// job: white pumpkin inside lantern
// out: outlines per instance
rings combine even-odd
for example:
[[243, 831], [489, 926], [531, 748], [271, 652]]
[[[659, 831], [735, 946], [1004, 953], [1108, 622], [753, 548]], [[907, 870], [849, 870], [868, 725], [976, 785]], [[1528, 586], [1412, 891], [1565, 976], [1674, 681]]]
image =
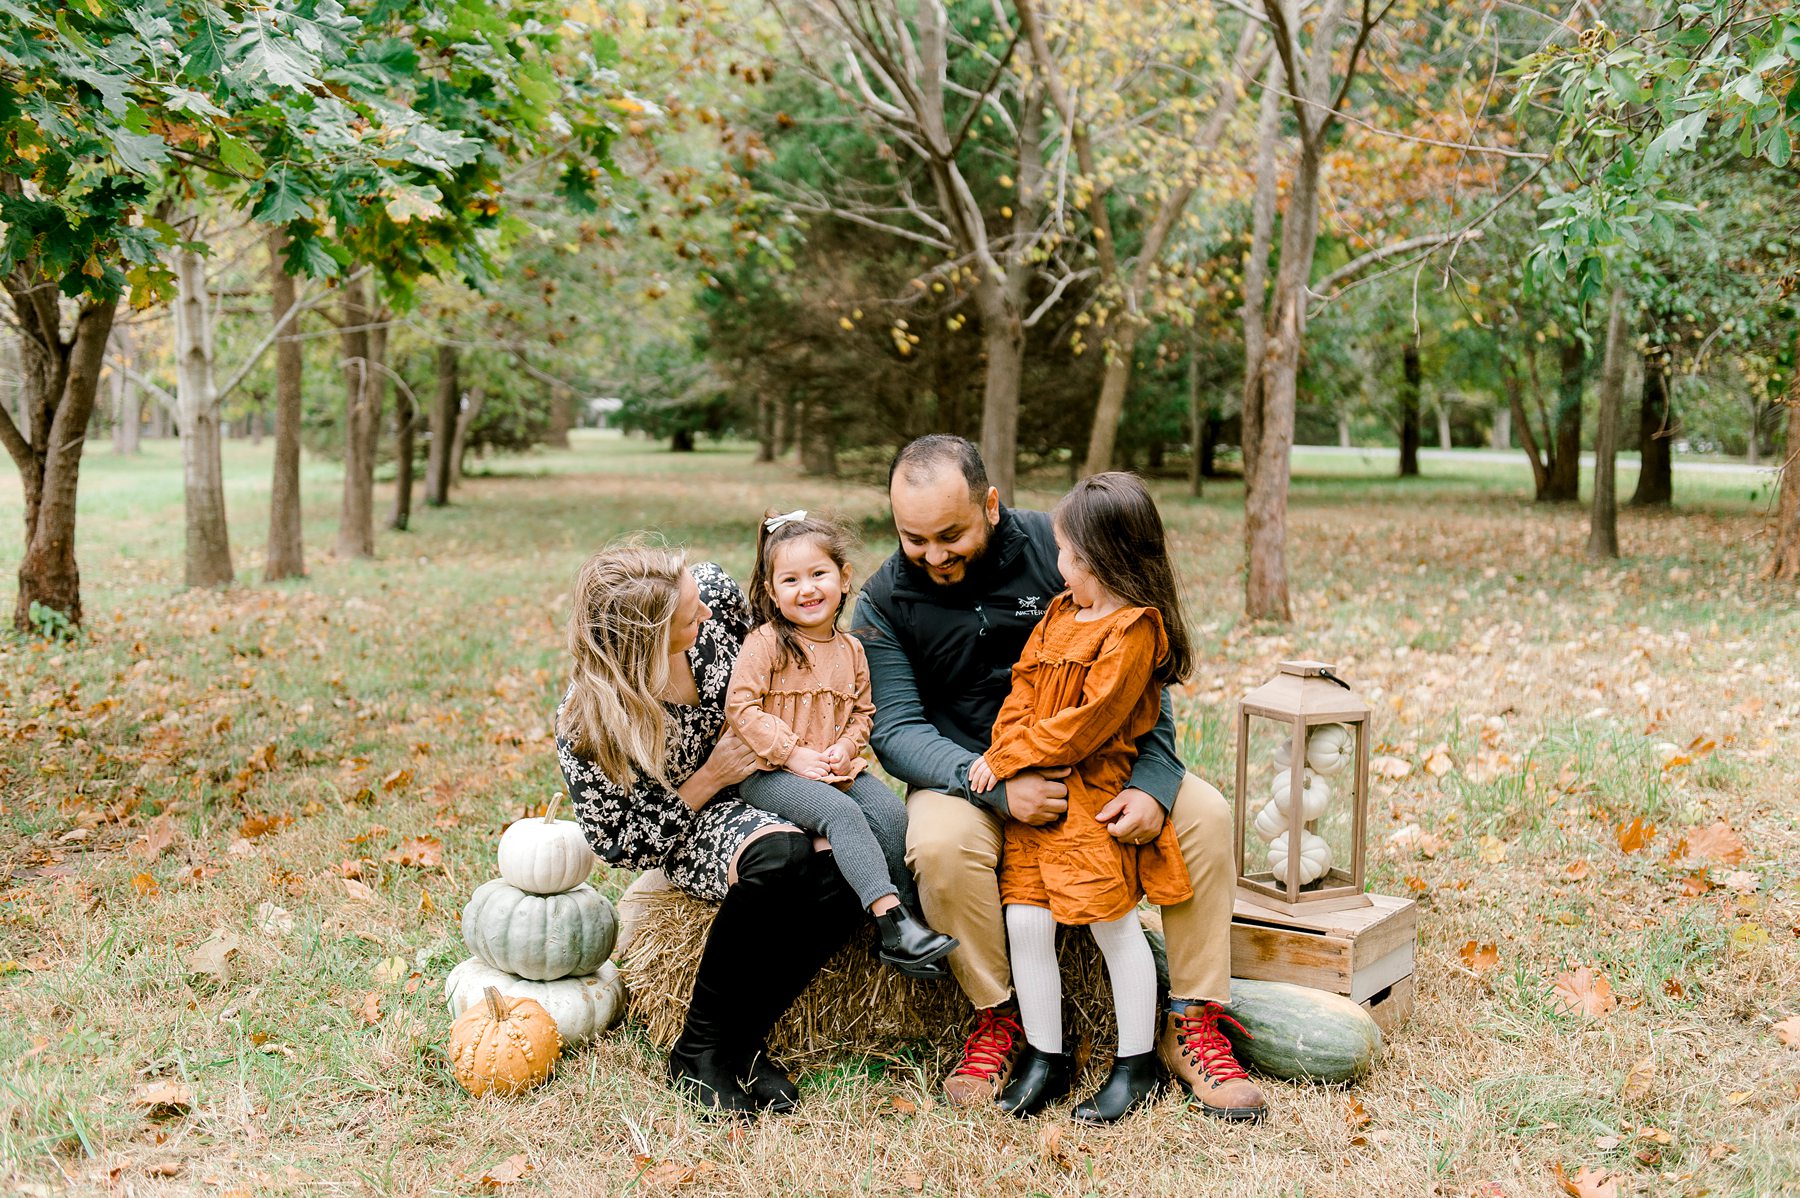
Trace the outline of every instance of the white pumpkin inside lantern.
[[1273, 800], [1263, 806], [1254, 820], [1254, 828], [1258, 836], [1265, 842], [1271, 842], [1288, 828], [1288, 821], [1278, 805]]
[[1351, 765], [1355, 758], [1355, 741], [1353, 733], [1345, 725], [1333, 723], [1319, 726], [1310, 732], [1307, 742], [1307, 764], [1322, 775], [1334, 775]]
[[[1301, 885], [1305, 885], [1325, 875], [1332, 865], [1332, 853], [1329, 843], [1317, 835], [1303, 830], [1300, 845], [1299, 880]], [[1268, 865], [1270, 873], [1278, 880], [1286, 879], [1289, 863], [1289, 833], [1284, 831], [1269, 844]]]
[[[1311, 769], [1302, 772], [1303, 786], [1301, 801], [1302, 821], [1309, 823], [1323, 816], [1330, 802], [1330, 789], [1323, 779], [1315, 776]], [[1272, 786], [1274, 801], [1283, 816], [1287, 815], [1292, 799], [1290, 770], [1284, 770], [1277, 774]]]

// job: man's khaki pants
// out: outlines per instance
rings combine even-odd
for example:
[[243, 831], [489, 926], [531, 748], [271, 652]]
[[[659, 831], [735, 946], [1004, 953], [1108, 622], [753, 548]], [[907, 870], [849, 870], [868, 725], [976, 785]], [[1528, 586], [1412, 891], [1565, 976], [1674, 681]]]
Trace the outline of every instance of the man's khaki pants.
[[[906, 860], [917, 880], [923, 916], [930, 926], [961, 941], [947, 961], [959, 985], [976, 1008], [988, 1008], [1006, 1001], [1012, 988], [997, 870], [1001, 854], [1003, 821], [1000, 816], [961, 797], [917, 789], [909, 795]], [[1188, 773], [1170, 813], [1190, 876], [1195, 897], [1163, 910], [1172, 997], [1225, 1002], [1229, 997], [1231, 921], [1235, 887], [1232, 810], [1217, 788]]]

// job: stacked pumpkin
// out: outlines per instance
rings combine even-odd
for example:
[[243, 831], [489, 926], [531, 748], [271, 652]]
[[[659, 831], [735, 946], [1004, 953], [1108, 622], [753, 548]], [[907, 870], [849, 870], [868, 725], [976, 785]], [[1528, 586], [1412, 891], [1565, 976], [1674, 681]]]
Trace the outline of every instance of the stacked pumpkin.
[[616, 967], [609, 960], [617, 934], [617, 918], [610, 902], [585, 881], [597, 862], [577, 823], [554, 818], [560, 794], [542, 818], [528, 817], [510, 825], [500, 839], [498, 854], [500, 877], [480, 885], [462, 911], [463, 939], [472, 956], [455, 967], [446, 979], [446, 993], [452, 1013], [459, 1016], [478, 1004], [488, 1005], [488, 990], [515, 999], [532, 999], [551, 1017], [564, 1047], [574, 1047], [610, 1028], [624, 1012], [625, 988]]

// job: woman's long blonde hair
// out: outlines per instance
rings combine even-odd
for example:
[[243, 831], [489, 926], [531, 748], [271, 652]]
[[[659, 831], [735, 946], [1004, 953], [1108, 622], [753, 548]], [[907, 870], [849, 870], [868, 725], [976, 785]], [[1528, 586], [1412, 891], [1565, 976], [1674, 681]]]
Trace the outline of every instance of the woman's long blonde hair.
[[679, 551], [641, 543], [623, 543], [599, 551], [584, 563], [576, 576], [567, 642], [572, 661], [571, 686], [562, 715], [561, 733], [615, 785], [630, 789], [637, 771], [666, 786], [667, 716], [660, 697], [668, 685], [671, 631], [678, 607], [686, 555]]

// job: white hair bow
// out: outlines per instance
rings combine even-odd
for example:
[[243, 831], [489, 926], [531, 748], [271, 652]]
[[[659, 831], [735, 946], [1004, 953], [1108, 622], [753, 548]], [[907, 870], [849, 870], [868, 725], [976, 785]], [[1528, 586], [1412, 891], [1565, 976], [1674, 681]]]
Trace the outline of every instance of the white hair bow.
[[764, 523], [765, 532], [771, 533], [789, 523], [797, 523], [807, 518], [808, 512], [804, 509], [798, 509], [791, 512], [767, 518]]

